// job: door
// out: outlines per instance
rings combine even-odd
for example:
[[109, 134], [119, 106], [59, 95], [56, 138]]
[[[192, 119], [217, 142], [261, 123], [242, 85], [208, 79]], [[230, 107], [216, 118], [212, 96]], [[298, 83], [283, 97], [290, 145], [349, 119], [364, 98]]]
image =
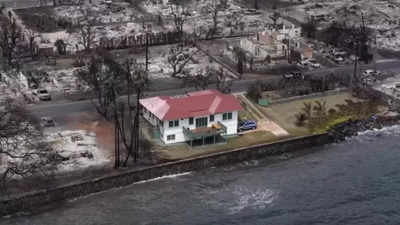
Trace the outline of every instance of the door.
[[208, 117], [204, 117], [200, 118], [197, 118], [196, 121], [196, 128], [203, 127], [207, 127], [208, 123]]

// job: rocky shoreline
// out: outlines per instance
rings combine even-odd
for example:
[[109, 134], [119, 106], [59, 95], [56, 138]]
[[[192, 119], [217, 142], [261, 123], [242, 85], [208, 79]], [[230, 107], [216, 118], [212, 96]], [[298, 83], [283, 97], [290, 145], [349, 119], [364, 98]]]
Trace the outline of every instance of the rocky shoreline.
[[345, 122], [336, 125], [332, 127], [327, 132], [333, 137], [336, 142], [344, 141], [346, 137], [357, 136], [359, 132], [376, 129], [381, 129], [384, 127], [400, 124], [400, 115], [393, 116], [373, 116], [367, 119], [359, 120], [353, 120], [351, 119]]

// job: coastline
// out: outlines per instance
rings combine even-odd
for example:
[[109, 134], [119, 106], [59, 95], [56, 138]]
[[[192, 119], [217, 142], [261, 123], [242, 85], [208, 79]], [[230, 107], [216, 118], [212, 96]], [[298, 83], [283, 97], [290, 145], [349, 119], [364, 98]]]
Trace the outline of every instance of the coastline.
[[17, 213], [23, 211], [28, 211], [54, 203], [76, 198], [116, 188], [130, 185], [134, 183], [148, 180], [165, 176], [200, 170], [208, 168], [234, 164], [249, 160], [263, 159], [269, 156], [276, 156], [300, 151], [314, 147], [333, 143], [333, 138], [327, 133], [321, 134], [292, 138], [271, 143], [261, 144], [235, 149], [226, 152], [214, 153], [197, 157], [165, 163], [144, 168], [124, 171], [111, 175], [107, 175], [87, 181], [78, 182], [47, 189], [11, 196], [7, 199], [0, 201], [0, 216], [4, 216]]
[[344, 141], [347, 137], [356, 136], [363, 132], [370, 130], [381, 130], [382, 128], [400, 124], [400, 115], [394, 116], [383, 116], [361, 120], [351, 120], [335, 125], [326, 133], [306, 136], [277, 141], [272, 143], [249, 146], [225, 152], [210, 154], [192, 158], [164, 163], [140, 169], [134, 169], [126, 171], [122, 171], [116, 174], [99, 177], [89, 181], [78, 182], [60, 186], [55, 188], [20, 194], [17, 196], [12, 196], [8, 199], [0, 201], [0, 216], [5, 216], [23, 211], [29, 211], [38, 207], [45, 207], [50, 204], [61, 201], [74, 199], [101, 192], [129, 185], [140, 182], [145, 182], [164, 177], [203, 169], [216, 166], [222, 166], [241, 162], [249, 160], [262, 159], [273, 156], [278, 157], [278, 161], [289, 159], [288, 153], [295, 155], [310, 151], [312, 147], [324, 145]]
[[380, 130], [384, 128], [384, 127], [388, 127], [400, 124], [400, 114], [395, 116], [379, 116], [361, 120], [350, 120], [337, 124], [328, 130], [328, 133], [334, 138], [335, 142], [344, 141], [347, 137], [357, 136], [361, 132], [372, 130]]

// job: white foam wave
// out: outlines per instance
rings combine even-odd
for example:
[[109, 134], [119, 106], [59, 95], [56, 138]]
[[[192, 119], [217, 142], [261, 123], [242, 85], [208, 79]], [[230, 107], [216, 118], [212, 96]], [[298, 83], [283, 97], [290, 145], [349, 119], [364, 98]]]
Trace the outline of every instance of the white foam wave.
[[233, 191], [234, 197], [235, 195], [234, 202], [234, 206], [229, 207], [230, 214], [235, 214], [247, 208], [253, 208], [262, 209], [269, 205], [273, 203], [273, 202], [278, 196], [278, 192], [274, 191], [270, 189], [264, 189], [250, 190], [244, 187], [238, 187]]
[[67, 200], [68, 202], [72, 202], [83, 199], [98, 195], [112, 191], [118, 190], [126, 188], [130, 188], [132, 185], [145, 183], [163, 179], [170, 178], [175, 178], [177, 177], [187, 175], [192, 173], [190, 172], [187, 172], [183, 173], [175, 174], [163, 176], [155, 178], [137, 182], [131, 184], [126, 186], [117, 187], [110, 189], [98, 192], [93, 193], [86, 195], [74, 198]]
[[374, 141], [377, 137], [384, 136], [400, 136], [400, 125], [394, 125], [392, 126], [384, 127], [381, 129], [377, 129], [362, 131], [357, 133], [357, 136], [349, 137], [345, 139], [348, 141]]
[[191, 174], [191, 172], [184, 172], [186, 173], [181, 173], [177, 174], [167, 175], [155, 178], [142, 181], [136, 182], [133, 184], [139, 184], [144, 183], [151, 182], [163, 179], [170, 178], [175, 178], [177, 177]]

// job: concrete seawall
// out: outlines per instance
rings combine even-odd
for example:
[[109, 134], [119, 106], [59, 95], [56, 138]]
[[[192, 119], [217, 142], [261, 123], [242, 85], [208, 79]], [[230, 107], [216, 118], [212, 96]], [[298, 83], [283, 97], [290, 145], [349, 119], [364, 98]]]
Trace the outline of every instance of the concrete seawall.
[[29, 210], [44, 205], [55, 202], [78, 197], [114, 188], [128, 185], [136, 182], [150, 179], [168, 175], [209, 168], [215, 166], [221, 166], [241, 162], [247, 160], [251, 160], [260, 159], [267, 156], [279, 154], [287, 152], [292, 152], [303, 149], [322, 145], [332, 143], [333, 139], [327, 133], [323, 134], [289, 139], [267, 144], [263, 144], [242, 148], [236, 149], [226, 152], [218, 153], [177, 161], [162, 164], [141, 169], [121, 172], [120, 174], [101, 177], [90, 181], [66, 185], [51, 189], [24, 194], [24, 195], [0, 202], [0, 216], [11, 214], [16, 212]]

